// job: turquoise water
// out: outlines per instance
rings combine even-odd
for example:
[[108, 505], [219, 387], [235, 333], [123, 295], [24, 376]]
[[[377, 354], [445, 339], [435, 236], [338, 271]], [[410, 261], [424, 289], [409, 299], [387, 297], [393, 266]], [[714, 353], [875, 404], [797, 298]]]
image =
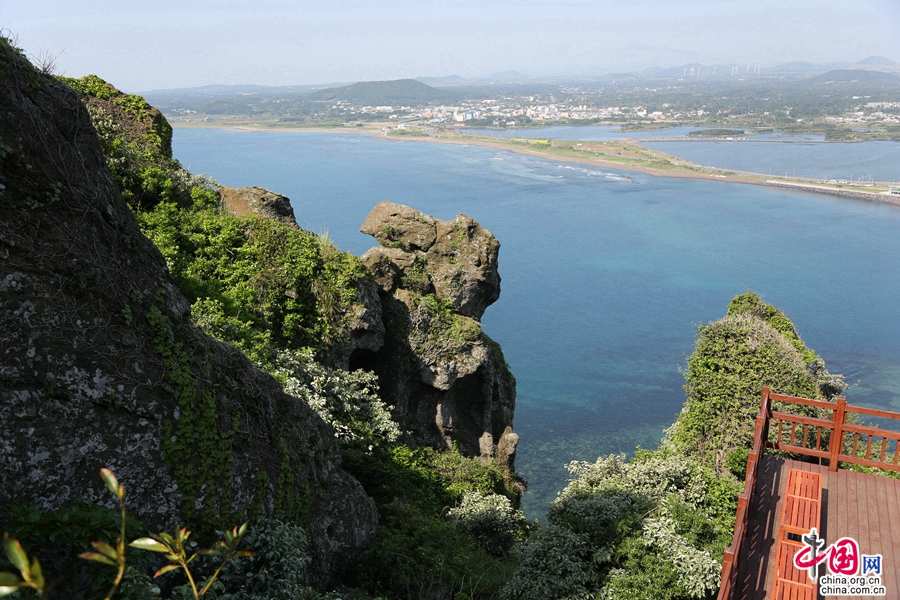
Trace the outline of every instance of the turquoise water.
[[690, 142], [645, 142], [646, 147], [663, 151], [700, 164], [722, 168], [785, 176], [824, 179], [872, 180], [886, 182], [894, 180], [900, 182], [900, 142], [882, 141], [847, 143], [834, 142], [824, 143], [742, 142], [714, 141]]
[[[702, 165], [783, 176], [824, 179], [872, 180], [885, 182], [900, 181], [900, 142], [884, 141], [857, 143], [822, 143], [824, 136], [816, 134], [783, 135], [775, 132], [747, 137], [751, 141], [719, 141], [705, 140], [654, 142], [641, 142], [644, 146], [666, 152]], [[690, 132], [704, 129], [697, 127], [678, 127], [662, 130], [622, 132], [615, 126], [559, 126], [546, 128], [521, 130], [510, 129], [463, 130], [467, 132], [507, 138], [516, 137], [593, 141], [609, 141], [630, 138], [638, 140], [650, 138], [686, 138]]]
[[380, 140], [364, 135], [176, 130], [174, 155], [195, 173], [206, 172], [228, 186], [258, 185], [289, 195], [300, 223], [313, 231], [327, 230], [341, 248], [358, 254], [376, 244], [357, 230], [371, 208], [382, 199], [407, 204], [446, 220], [464, 212], [492, 231], [500, 241], [501, 298], [484, 314], [484, 329], [501, 344], [519, 384], [515, 427], [522, 436], [516, 467], [530, 482], [524, 508], [535, 517], [566, 481], [564, 462], [655, 445], [684, 400], [682, 373], [698, 325], [722, 316], [731, 297], [751, 288], [792, 317], [805, 341], [824, 357], [830, 369], [858, 383], [846, 393], [850, 402], [900, 411], [900, 208], [761, 187], [654, 177], [560, 163], [488, 148]]

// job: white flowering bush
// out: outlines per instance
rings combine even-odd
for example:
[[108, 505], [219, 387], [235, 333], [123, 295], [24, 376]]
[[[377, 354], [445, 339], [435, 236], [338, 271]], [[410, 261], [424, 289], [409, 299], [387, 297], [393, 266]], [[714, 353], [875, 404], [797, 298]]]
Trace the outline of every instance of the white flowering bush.
[[[718, 591], [722, 552], [732, 533], [718, 519], [720, 499], [711, 500], [707, 494], [712, 476], [694, 461], [666, 448], [656, 451], [641, 451], [629, 462], [623, 454], [601, 457], [594, 463], [579, 461], [570, 463], [567, 468], [575, 477], [548, 508], [548, 524], [520, 546], [521, 563], [505, 590], [506, 599], [513, 600], [580, 598], [585, 597], [612, 600], [681, 600], [710, 598]], [[570, 551], [564, 558], [557, 547], [563, 538], [572, 544]]]
[[513, 546], [523, 535], [527, 522], [523, 511], [513, 508], [508, 497], [498, 494], [483, 494], [479, 492], [465, 492], [459, 507], [448, 511], [448, 516], [453, 519], [457, 529], [470, 536], [486, 551], [495, 556], [506, 555]]
[[282, 378], [285, 392], [303, 400], [324, 420], [334, 429], [336, 438], [344, 442], [359, 441], [372, 444], [379, 441], [394, 442], [399, 438], [401, 432], [397, 423], [391, 419], [390, 408], [377, 395], [377, 376], [371, 372], [360, 370], [348, 372], [337, 369], [330, 369], [315, 361], [311, 348], [297, 351], [284, 351], [279, 353], [276, 360], [275, 373]]

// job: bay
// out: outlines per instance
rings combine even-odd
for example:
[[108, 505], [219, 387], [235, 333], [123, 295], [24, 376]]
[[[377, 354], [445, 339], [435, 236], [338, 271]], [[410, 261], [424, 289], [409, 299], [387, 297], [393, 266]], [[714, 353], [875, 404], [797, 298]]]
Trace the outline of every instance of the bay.
[[[548, 139], [594, 141], [636, 140], [646, 147], [658, 150], [707, 166], [781, 176], [821, 179], [873, 180], [883, 182], [900, 181], [900, 142], [888, 141], [853, 142], [824, 142], [824, 136], [819, 134], [798, 134], [784, 135], [780, 131], [748, 136], [741, 140], [698, 139], [688, 134], [705, 128], [699, 127], [676, 127], [667, 129], [640, 131], [622, 131], [616, 126], [556, 126], [535, 129], [466, 129], [465, 132], [504, 138], [520, 137], [532, 139]], [[682, 138], [677, 141], [648, 141], [654, 138]], [[736, 136], [744, 131], [736, 129]]]
[[373, 206], [382, 199], [406, 204], [445, 220], [464, 212], [494, 233], [500, 241], [501, 297], [482, 318], [485, 331], [500, 343], [519, 383], [515, 427], [521, 436], [516, 469], [530, 481], [523, 505], [530, 517], [539, 516], [567, 479], [564, 463], [656, 445], [684, 402], [682, 370], [691, 351], [697, 326], [722, 316], [732, 296], [753, 289], [792, 318], [807, 344], [821, 354], [832, 372], [843, 373], [854, 386], [847, 391], [848, 402], [900, 411], [900, 208], [769, 188], [708, 181], [669, 179], [556, 162], [485, 147], [383, 140], [356, 134], [175, 130], [174, 155], [195, 173], [205, 172], [230, 186], [258, 185], [290, 196], [299, 224], [316, 232], [327, 231], [341, 248], [359, 255], [376, 243], [357, 229]]

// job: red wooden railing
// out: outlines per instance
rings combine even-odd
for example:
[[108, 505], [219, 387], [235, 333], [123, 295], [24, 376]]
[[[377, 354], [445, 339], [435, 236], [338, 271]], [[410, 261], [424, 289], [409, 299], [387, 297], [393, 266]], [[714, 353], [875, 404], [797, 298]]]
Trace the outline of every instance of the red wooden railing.
[[[749, 509], [758, 473], [760, 458], [766, 448], [828, 460], [830, 471], [836, 471], [842, 462], [896, 471], [900, 470], [900, 431], [881, 429], [848, 421], [849, 414], [892, 419], [900, 425], [900, 413], [848, 405], [842, 396], [835, 403], [770, 393], [769, 387], [764, 387], [760, 409], [757, 417], [753, 445], [748, 457], [747, 470], [743, 492], [739, 495], [734, 534], [732, 544], [723, 555], [722, 584], [717, 600], [731, 600], [737, 581], [739, 561], [749, 519]], [[775, 402], [802, 406], [831, 412], [831, 419], [772, 410]]]
[[760, 463], [759, 459], [764, 451], [768, 437], [768, 416], [771, 412], [769, 388], [764, 386], [760, 409], [756, 421], [753, 445], [749, 453], [748, 457], [744, 488], [738, 499], [736, 519], [732, 545], [725, 550], [723, 558], [722, 583], [717, 600], [730, 600], [732, 590], [736, 587], [739, 561], [745, 533], [749, 520], [749, 512], [750, 502], [755, 485]]

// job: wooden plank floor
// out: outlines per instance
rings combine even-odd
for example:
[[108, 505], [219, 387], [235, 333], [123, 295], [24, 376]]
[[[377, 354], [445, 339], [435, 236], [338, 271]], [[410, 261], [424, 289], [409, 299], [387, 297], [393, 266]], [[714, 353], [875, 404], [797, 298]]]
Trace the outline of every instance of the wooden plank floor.
[[[783, 497], [789, 468], [820, 472], [823, 476], [822, 534], [829, 545], [842, 537], [852, 537], [858, 542], [861, 554], [883, 554], [882, 583], [886, 588], [886, 598], [900, 598], [900, 481], [880, 476], [862, 474], [840, 469], [834, 474], [824, 466], [768, 456], [763, 456], [750, 510], [750, 520], [744, 545], [742, 549], [736, 598], [744, 600], [765, 600], [772, 587], [775, 557], [774, 539], [778, 530]], [[843, 596], [828, 596], [829, 600]]]

